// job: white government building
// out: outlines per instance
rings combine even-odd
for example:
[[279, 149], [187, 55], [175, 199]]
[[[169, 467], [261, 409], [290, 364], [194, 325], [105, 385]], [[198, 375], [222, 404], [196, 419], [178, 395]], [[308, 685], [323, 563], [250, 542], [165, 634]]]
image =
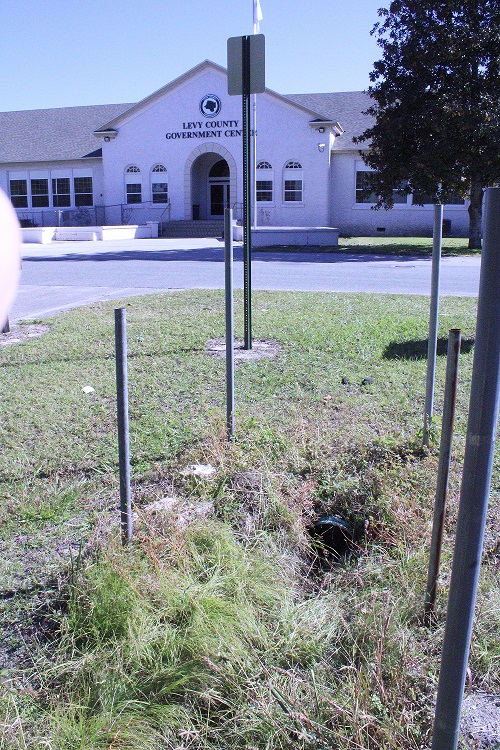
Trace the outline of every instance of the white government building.
[[[209, 232], [215, 227], [219, 229], [224, 207], [233, 207], [237, 218], [241, 218], [243, 196], [241, 97], [227, 95], [227, 69], [207, 60], [136, 104], [101, 105], [0, 113], [0, 187], [11, 199], [23, 226], [121, 225], [159, 222], [161, 231]], [[432, 235], [433, 205], [415, 205], [412, 196], [397, 195], [393, 210], [373, 210], [373, 198], [363, 190], [367, 169], [352, 138], [370, 126], [371, 119], [363, 114], [371, 101], [365, 92], [282, 95], [268, 89], [257, 97], [256, 196], [257, 225], [265, 227], [338, 227], [342, 235]], [[464, 237], [468, 230], [467, 203], [458, 201], [445, 207], [445, 232]]]

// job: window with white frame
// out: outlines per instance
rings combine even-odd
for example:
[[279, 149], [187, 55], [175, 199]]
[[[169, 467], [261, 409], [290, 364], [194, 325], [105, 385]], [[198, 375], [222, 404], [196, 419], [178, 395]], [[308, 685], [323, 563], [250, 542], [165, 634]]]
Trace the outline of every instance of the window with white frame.
[[31, 178], [31, 202], [33, 208], [49, 207], [49, 180], [46, 178]]
[[[377, 203], [378, 199], [377, 195], [373, 188], [373, 176], [374, 172], [371, 170], [366, 170], [358, 169], [356, 173], [356, 203], [366, 203], [373, 204]], [[406, 205], [408, 202], [408, 193], [405, 191], [408, 184], [408, 180], [403, 180], [396, 183], [392, 192], [392, 196], [393, 204], [402, 204]]]
[[74, 177], [73, 181], [74, 185], [74, 194], [75, 206], [79, 207], [84, 206], [93, 206], [94, 203], [93, 198], [93, 181], [91, 176], [82, 176], [80, 177]]
[[12, 204], [15, 208], [28, 208], [28, 183], [27, 179], [10, 179], [9, 185], [10, 193], [10, 197]]
[[[437, 199], [436, 200], [436, 196], [429, 193], [425, 193], [422, 191], [415, 190], [412, 195], [412, 203], [419, 206], [431, 204], [435, 204]], [[465, 200], [459, 197], [454, 193], [443, 203], [446, 205], [465, 205]]]
[[126, 168], [125, 172], [126, 194], [126, 204], [136, 204], [142, 202], [142, 183], [141, 178], [137, 176], [140, 175], [140, 170], [138, 166], [134, 165], [131, 165]]
[[8, 184], [11, 201], [14, 207], [18, 209], [42, 209], [51, 207], [58, 208], [89, 206], [94, 206], [93, 185], [92, 172], [82, 169], [68, 170], [53, 170], [43, 173], [38, 171], [24, 172], [10, 172]]
[[408, 180], [402, 180], [397, 182], [392, 192], [392, 196], [393, 204], [407, 204], [409, 201], [409, 194], [405, 190], [408, 184]]
[[372, 187], [372, 176], [373, 172], [369, 170], [358, 170], [356, 173], [356, 197], [355, 199], [356, 203], [377, 203], [377, 196]]
[[271, 164], [267, 161], [259, 161], [256, 166], [257, 171], [256, 178], [256, 198], [257, 202], [273, 202], [273, 169]]
[[168, 204], [168, 189], [167, 168], [162, 164], [156, 164], [151, 171], [151, 187], [152, 203], [159, 203]]
[[71, 206], [71, 181], [69, 177], [57, 177], [52, 179], [52, 194], [53, 206], [57, 208]]
[[295, 160], [290, 160], [285, 163], [283, 174], [283, 198], [285, 203], [292, 202], [302, 202], [303, 198], [303, 188], [302, 167], [301, 163]]

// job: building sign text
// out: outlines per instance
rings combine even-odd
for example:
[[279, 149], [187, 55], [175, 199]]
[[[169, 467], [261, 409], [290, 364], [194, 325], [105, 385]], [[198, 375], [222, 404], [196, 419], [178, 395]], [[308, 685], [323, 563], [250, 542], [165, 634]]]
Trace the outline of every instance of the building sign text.
[[183, 139], [202, 138], [241, 137], [242, 133], [242, 129], [238, 128], [239, 120], [209, 120], [205, 122], [199, 121], [191, 121], [183, 122], [181, 131], [167, 132], [166, 139], [172, 140]]

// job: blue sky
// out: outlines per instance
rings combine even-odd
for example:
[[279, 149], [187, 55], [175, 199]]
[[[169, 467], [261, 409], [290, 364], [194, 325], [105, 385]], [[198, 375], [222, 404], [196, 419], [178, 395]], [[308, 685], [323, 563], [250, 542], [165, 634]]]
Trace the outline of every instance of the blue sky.
[[[252, 0], [74, 0], [2, 0], [2, 42], [0, 46], [0, 111], [138, 101], [207, 58], [226, 66], [226, 42], [228, 37], [252, 33]], [[266, 85], [282, 94], [361, 90], [369, 85], [369, 72], [381, 53], [369, 31], [377, 20], [377, 9], [388, 3], [384, 0], [261, 0], [263, 17], [260, 30], [266, 37]]]

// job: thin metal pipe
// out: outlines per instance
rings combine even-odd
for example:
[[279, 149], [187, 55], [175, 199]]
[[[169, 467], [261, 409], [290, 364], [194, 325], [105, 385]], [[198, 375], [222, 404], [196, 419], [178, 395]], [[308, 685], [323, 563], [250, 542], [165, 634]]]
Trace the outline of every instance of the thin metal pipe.
[[461, 341], [461, 331], [457, 329], [450, 329], [448, 338], [447, 361], [442, 425], [437, 483], [434, 510], [433, 525], [430, 551], [427, 583], [424, 608], [424, 620], [426, 624], [430, 624], [435, 605], [440, 562], [440, 557], [446, 509], [446, 504], [451, 457], [451, 449], [455, 416], [455, 412], [458, 378], [458, 369]]
[[461, 711], [477, 591], [490, 487], [500, 396], [500, 188], [490, 188], [486, 190], [484, 243], [482, 254], [474, 357], [462, 483], [455, 544], [435, 714], [432, 750], [455, 750], [458, 744]]
[[225, 209], [224, 219], [225, 223], [224, 227], [225, 249], [225, 315], [226, 329], [225, 327], [226, 341], [226, 419], [227, 435], [228, 441], [233, 440], [235, 432], [234, 409], [234, 313], [233, 290], [233, 244], [232, 229], [233, 213], [232, 209]]
[[438, 322], [440, 282], [440, 268], [441, 258], [442, 236], [443, 204], [434, 204], [433, 242], [431, 288], [430, 311], [426, 382], [423, 434], [423, 445], [428, 447], [429, 443], [433, 411], [434, 389], [437, 348]]
[[129, 436], [127, 356], [126, 310], [122, 307], [114, 310], [115, 322], [116, 381], [117, 393], [117, 417], [120, 487], [120, 517], [122, 544], [130, 543], [132, 537], [131, 487], [130, 478], [130, 459]]

